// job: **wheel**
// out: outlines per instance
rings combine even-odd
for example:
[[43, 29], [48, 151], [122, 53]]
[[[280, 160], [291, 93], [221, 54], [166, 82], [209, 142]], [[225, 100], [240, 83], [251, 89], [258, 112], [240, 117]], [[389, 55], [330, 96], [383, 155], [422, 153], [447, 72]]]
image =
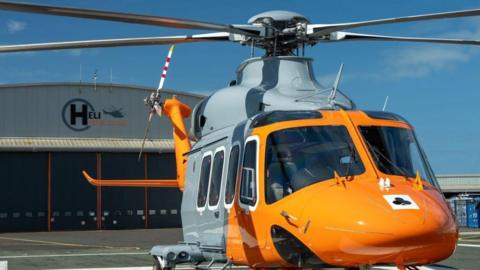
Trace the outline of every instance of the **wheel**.
[[173, 265], [168, 265], [164, 258], [163, 257], [159, 257], [155, 256], [153, 257], [154, 259], [153, 270], [174, 270], [175, 268], [175, 266]]

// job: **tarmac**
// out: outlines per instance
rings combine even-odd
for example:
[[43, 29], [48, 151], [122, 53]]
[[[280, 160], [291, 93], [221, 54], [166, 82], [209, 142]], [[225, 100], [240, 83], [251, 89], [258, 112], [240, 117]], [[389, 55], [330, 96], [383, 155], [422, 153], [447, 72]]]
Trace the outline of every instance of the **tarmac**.
[[[0, 234], [0, 270], [8, 263], [8, 270], [51, 269], [99, 269], [103, 270], [152, 269], [153, 261], [148, 252], [152, 246], [159, 244], [174, 244], [182, 239], [181, 229], [150, 229], [146, 230], [119, 230], [97, 231], [71, 231], [49, 232], [19, 233], [6, 233]], [[440, 263], [440, 265], [457, 269], [473, 270], [480, 269], [480, 230], [475, 231], [462, 231], [459, 244], [454, 254], [448, 259]], [[176, 269], [194, 269], [190, 266], [181, 266]], [[424, 268], [428, 269], [442, 269], [440, 268]]]

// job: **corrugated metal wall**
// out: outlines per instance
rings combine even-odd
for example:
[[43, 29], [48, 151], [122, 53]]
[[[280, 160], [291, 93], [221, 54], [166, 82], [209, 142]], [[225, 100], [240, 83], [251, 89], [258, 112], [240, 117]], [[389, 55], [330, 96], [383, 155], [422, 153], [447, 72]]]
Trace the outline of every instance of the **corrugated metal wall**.
[[[3, 118], [0, 122], [0, 137], [35, 137], [70, 138], [143, 138], [148, 112], [148, 108], [144, 106], [144, 98], [155, 89], [120, 85], [98, 84], [61, 83], [51, 84], [19, 85], [0, 85], [0, 114]], [[151, 133], [153, 138], [172, 139], [172, 134], [168, 118], [165, 117], [152, 121]], [[175, 94], [183, 102], [193, 108], [204, 97], [200, 95], [164, 90], [161, 98], [168, 98]], [[25, 111], [25, 103], [29, 106], [31, 114]], [[187, 127], [191, 124], [187, 122]]]
[[51, 224], [53, 230], [96, 229], [96, 188], [84, 180], [81, 171], [86, 170], [96, 176], [96, 153], [53, 153], [51, 165], [52, 174], [51, 187], [52, 211]]
[[180, 227], [180, 208], [181, 192], [175, 189], [143, 188], [93, 187], [81, 175], [81, 170], [86, 170], [93, 176], [108, 179], [141, 179], [150, 178], [171, 179], [175, 176], [175, 160], [172, 153], [153, 154], [148, 152], [138, 163], [136, 153], [66, 153], [62, 152], [46, 153], [26, 153], [0, 152], [0, 168], [2, 185], [0, 189], [0, 232], [25, 231], [69, 230]]
[[[102, 188], [102, 208], [104, 213], [109, 211], [109, 215], [105, 215], [104, 228], [108, 229], [119, 228], [140, 228], [144, 226], [144, 216], [145, 194], [143, 188], [133, 188], [112, 187], [108, 188]], [[145, 179], [143, 160], [137, 162], [138, 155], [133, 153], [129, 154], [106, 153], [102, 155], [102, 177], [112, 179]]]
[[45, 153], [0, 153], [0, 175], [2, 184], [0, 188], [0, 232], [11, 231], [21, 231], [44, 230], [48, 230], [48, 224], [47, 220], [48, 214], [48, 155]]
[[[159, 228], [159, 224], [165, 227], [177, 227], [181, 222], [179, 202], [181, 202], [182, 196], [182, 192], [177, 189], [172, 188], [170, 189], [148, 188], [147, 191], [149, 215], [148, 216], [148, 221], [149, 227], [155, 228]], [[168, 168], [174, 168], [176, 163], [174, 158], [171, 158], [165, 155], [148, 155], [147, 160], [147, 179], [176, 179], [176, 171], [165, 169]], [[161, 204], [157, 203], [159, 201], [163, 202]]]

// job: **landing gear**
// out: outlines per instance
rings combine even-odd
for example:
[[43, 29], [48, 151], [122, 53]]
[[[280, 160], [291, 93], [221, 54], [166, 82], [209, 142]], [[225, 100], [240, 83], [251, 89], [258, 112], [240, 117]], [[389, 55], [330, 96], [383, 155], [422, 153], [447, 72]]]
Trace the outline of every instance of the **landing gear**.
[[358, 267], [350, 267], [344, 269], [346, 270], [370, 270], [373, 268], [369, 265], [362, 265]]
[[154, 260], [153, 270], [174, 270], [175, 268], [175, 264], [167, 261], [166, 259], [161, 256], [153, 256]]

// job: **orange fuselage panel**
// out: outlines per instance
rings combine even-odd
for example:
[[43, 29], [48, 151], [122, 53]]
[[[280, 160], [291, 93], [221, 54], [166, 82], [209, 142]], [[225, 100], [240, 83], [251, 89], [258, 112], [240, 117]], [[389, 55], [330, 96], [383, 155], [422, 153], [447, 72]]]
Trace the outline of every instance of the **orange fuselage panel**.
[[[412, 129], [408, 124], [397, 121], [372, 119], [362, 112], [322, 111], [323, 118], [312, 120], [300, 120], [277, 123], [254, 129], [251, 134], [260, 137], [260, 143], [258, 167], [259, 171], [259, 183], [258, 205], [254, 211], [249, 211], [241, 207], [236, 203], [230, 212], [228, 222], [227, 255], [233, 262], [254, 267], [293, 267], [278, 252], [272, 239], [272, 226], [279, 226], [290, 233], [326, 264], [338, 266], [350, 266], [369, 265], [383, 263], [399, 265], [422, 265], [439, 261], [449, 257], [454, 251], [458, 237], [458, 226], [441, 193], [428, 183], [423, 182], [423, 189], [415, 188], [414, 181], [402, 176], [386, 175], [377, 169], [365, 143], [359, 135], [358, 126], [386, 126]], [[271, 204], [267, 204], [265, 198], [265, 148], [267, 136], [273, 131], [292, 127], [320, 125], [341, 125], [347, 128], [365, 168], [364, 173], [348, 178], [341, 177], [342, 181], [334, 178], [316, 183], [291, 194]], [[389, 195], [409, 196], [417, 205], [418, 209], [394, 209], [385, 198]], [[390, 178], [390, 187], [386, 188], [379, 186], [379, 178]], [[237, 183], [237, 199], [239, 187]]]

